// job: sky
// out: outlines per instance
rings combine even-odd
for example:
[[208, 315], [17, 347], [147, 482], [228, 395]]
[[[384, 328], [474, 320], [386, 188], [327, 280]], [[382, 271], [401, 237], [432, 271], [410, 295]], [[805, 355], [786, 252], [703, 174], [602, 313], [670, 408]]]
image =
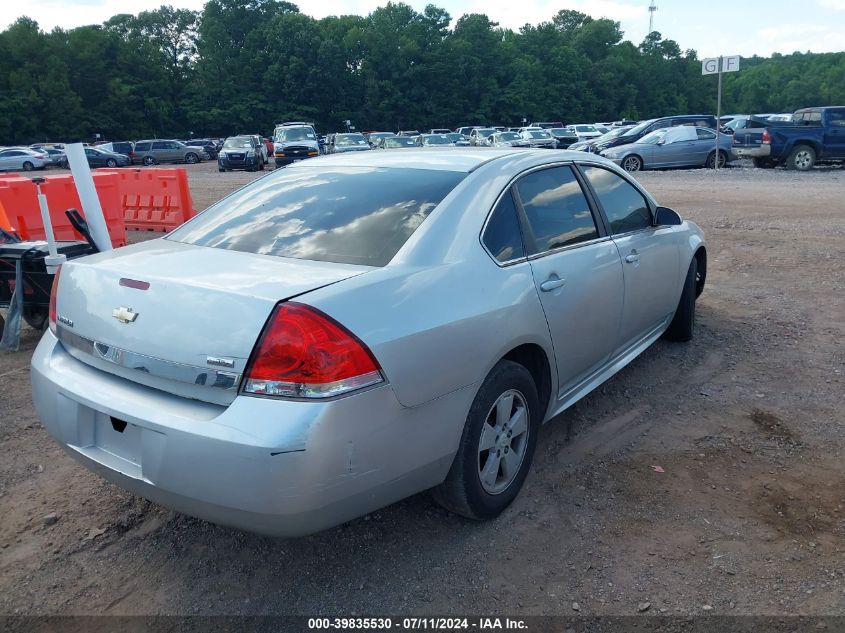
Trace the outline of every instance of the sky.
[[[654, 28], [666, 38], [675, 39], [682, 49], [695, 49], [701, 57], [724, 55], [768, 56], [774, 53], [845, 51], [845, 0], [661, 0], [657, 0]], [[561, 8], [575, 9], [596, 17], [607, 17], [620, 22], [626, 38], [638, 44], [648, 32], [649, 0], [524, 0], [518, 3], [510, 0], [404, 0], [419, 11], [429, 2], [447, 10], [454, 20], [466, 13], [484, 13], [502, 26], [517, 29], [526, 23], [548, 21]], [[101, 23], [116, 14], [154, 9], [163, 4], [201, 10], [205, 0], [44, 0], [0, 0], [0, 31], [24, 14], [37, 21], [42, 29], [50, 31], [56, 26], [67, 29], [87, 24]], [[303, 12], [318, 18], [343, 14], [367, 14], [388, 0], [292, 0]]]

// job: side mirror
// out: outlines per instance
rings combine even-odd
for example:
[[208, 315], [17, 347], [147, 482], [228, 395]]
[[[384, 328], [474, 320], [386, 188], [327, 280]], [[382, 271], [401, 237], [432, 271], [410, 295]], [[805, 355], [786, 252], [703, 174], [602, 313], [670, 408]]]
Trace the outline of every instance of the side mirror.
[[661, 146], [665, 144], [665, 140], [663, 139], [661, 139], [657, 141], [656, 145]]
[[682, 224], [683, 220], [678, 213], [671, 209], [666, 207], [657, 207], [655, 218], [655, 226], [676, 226]]

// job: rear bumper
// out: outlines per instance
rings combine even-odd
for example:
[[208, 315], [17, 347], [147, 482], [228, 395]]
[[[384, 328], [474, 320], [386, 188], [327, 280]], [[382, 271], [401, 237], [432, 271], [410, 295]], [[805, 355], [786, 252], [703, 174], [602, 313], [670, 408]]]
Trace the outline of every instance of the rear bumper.
[[414, 409], [400, 406], [389, 384], [348, 397], [321, 403], [286, 401], [253, 397], [238, 397], [227, 407], [186, 399], [140, 385], [90, 367], [70, 356], [49, 330], [40, 341], [32, 360], [32, 388], [36, 411], [45, 427], [70, 455], [104, 478], [133, 493], [185, 513], [223, 525], [276, 536], [298, 536], [322, 530], [367, 513], [442, 482], [449, 470], [475, 389], [465, 388]]
[[771, 154], [771, 146], [767, 144], [751, 148], [735, 147], [732, 148], [733, 155], [737, 158], [754, 158], [769, 157]]

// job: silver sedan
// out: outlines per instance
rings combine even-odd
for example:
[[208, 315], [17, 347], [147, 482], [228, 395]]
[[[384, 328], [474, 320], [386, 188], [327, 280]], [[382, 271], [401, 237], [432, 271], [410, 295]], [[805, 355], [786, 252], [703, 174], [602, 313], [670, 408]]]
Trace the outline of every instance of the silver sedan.
[[49, 156], [40, 150], [35, 150], [23, 147], [12, 147], [8, 148], [0, 148], [0, 171], [13, 170], [31, 171], [35, 169], [42, 169], [51, 163]]
[[632, 143], [609, 148], [599, 153], [603, 156], [612, 160], [629, 172], [650, 169], [670, 167], [714, 167], [718, 161], [719, 168], [734, 159], [732, 148], [733, 137], [729, 135], [721, 135], [718, 155], [716, 150], [717, 136], [716, 131], [705, 128], [690, 126], [657, 129]]
[[298, 163], [267, 175], [229, 196], [165, 237], [68, 262], [56, 277], [50, 310], [50, 325], [32, 359], [32, 389], [38, 415], [58, 443], [85, 466], [131, 492], [192, 515], [250, 531], [291, 536], [323, 530], [429, 488], [445, 507], [475, 520], [495, 518], [514, 500], [528, 475], [541, 426], [613, 376], [661, 336], [684, 342], [692, 337], [696, 299], [704, 287], [707, 259], [701, 230], [663, 206], [607, 159], [579, 152], [502, 149], [449, 148], [332, 155]]

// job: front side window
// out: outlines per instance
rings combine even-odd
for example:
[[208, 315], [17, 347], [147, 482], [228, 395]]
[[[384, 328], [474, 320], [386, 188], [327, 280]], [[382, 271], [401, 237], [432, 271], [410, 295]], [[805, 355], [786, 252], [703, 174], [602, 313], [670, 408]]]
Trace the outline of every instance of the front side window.
[[611, 226], [611, 232], [615, 235], [643, 229], [652, 226], [651, 212], [647, 202], [643, 195], [625, 179], [610, 170], [599, 167], [583, 165], [581, 168], [591, 185], [603, 208]]
[[462, 172], [398, 168], [323, 167], [280, 170], [237, 191], [170, 234], [167, 239], [196, 245], [272, 256], [373, 266], [386, 265], [429, 214], [466, 175]]
[[598, 232], [587, 201], [580, 185], [570, 167], [555, 167], [534, 172], [525, 176], [518, 181], [516, 186], [534, 242], [532, 253], [544, 252], [597, 238]]
[[485, 230], [483, 238], [483, 242], [492, 255], [500, 262], [505, 262], [524, 257], [524, 251], [517, 213], [512, 194], [509, 190], [502, 198], [492, 214]]

